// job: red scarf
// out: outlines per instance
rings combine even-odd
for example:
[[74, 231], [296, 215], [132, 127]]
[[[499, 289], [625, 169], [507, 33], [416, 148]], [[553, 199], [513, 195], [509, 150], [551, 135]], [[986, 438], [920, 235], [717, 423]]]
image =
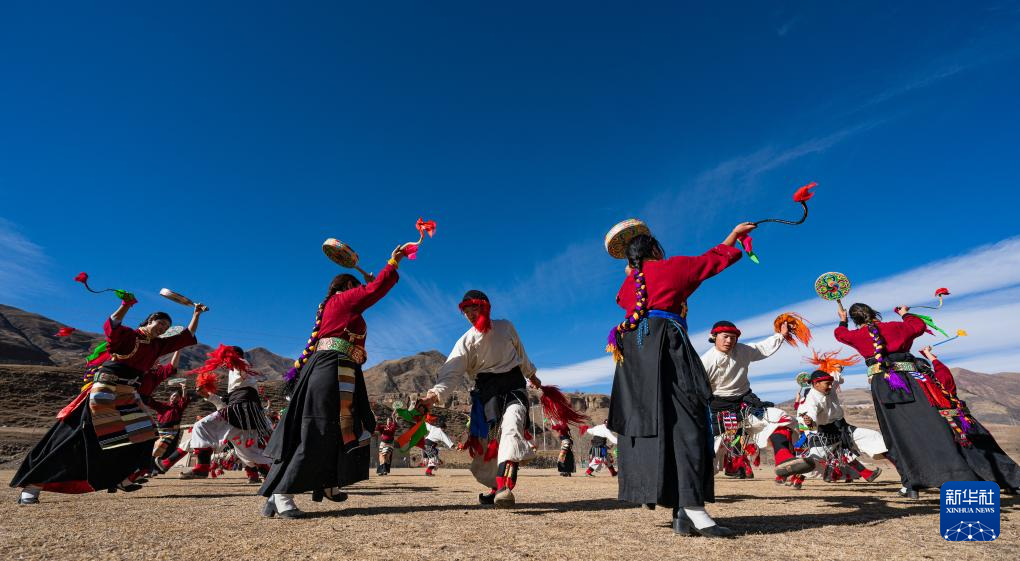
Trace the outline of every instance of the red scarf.
[[491, 330], [492, 325], [490, 317], [491, 309], [491, 305], [488, 300], [480, 299], [471, 299], [462, 301], [458, 306], [463, 313], [465, 307], [473, 305], [479, 307], [479, 314], [473, 324], [478, 331], [484, 334]]

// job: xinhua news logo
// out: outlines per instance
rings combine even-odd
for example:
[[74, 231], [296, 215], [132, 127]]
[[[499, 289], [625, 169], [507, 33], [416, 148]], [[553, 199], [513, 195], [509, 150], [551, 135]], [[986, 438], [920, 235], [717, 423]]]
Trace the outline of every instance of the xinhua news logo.
[[962, 482], [955, 481], [945, 483], [941, 488], [940, 534], [946, 541], [992, 541], [999, 537], [1000, 529], [1000, 490], [997, 484], [990, 482]]

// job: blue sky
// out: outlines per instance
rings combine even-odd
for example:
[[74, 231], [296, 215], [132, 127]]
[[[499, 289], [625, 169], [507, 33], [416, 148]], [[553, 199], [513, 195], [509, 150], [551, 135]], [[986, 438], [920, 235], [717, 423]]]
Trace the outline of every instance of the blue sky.
[[[843, 270], [862, 288], [893, 280], [906, 303], [921, 303], [949, 277], [980, 286], [952, 301], [945, 314], [1020, 302], [1012, 265], [994, 261], [991, 285], [950, 267], [1010, 255], [1017, 233], [1020, 110], [1020, 2], [972, 6], [955, 3], [804, 5], [778, 2], [683, 6], [679, 3], [521, 2], [499, 7], [475, 2], [302, 3], [298, 5], [252, 2], [148, 4], [110, 2], [91, 7], [70, 2], [6, 7], [0, 26], [0, 192], [0, 300], [94, 331], [116, 302], [86, 293], [71, 278], [87, 270], [97, 285], [133, 289], [142, 299], [137, 314], [165, 308], [183, 321], [187, 312], [155, 295], [164, 285], [210, 304], [199, 339], [296, 354], [309, 332], [315, 308], [337, 268], [320, 254], [321, 240], [335, 235], [356, 247], [366, 268], [379, 269], [395, 244], [414, 239], [417, 217], [436, 219], [439, 229], [387, 299], [367, 313], [371, 363], [434, 348], [446, 353], [467, 326], [454, 307], [464, 290], [478, 287], [493, 296], [495, 316], [513, 319], [537, 365], [565, 386], [604, 389], [613, 371], [600, 357], [606, 331], [623, 315], [613, 302], [623, 268], [602, 251], [602, 236], [617, 221], [634, 215], [647, 220], [670, 254], [697, 254], [718, 243], [738, 221], [799, 214], [789, 195], [808, 180], [820, 182], [804, 227], [764, 226], [754, 237], [762, 265], [743, 261], [703, 286], [690, 302], [693, 334], [721, 318], [740, 320], [747, 336], [767, 334], [769, 312], [813, 304], [812, 282], [822, 271]], [[945, 358], [990, 371], [1016, 369], [1008, 355], [992, 361], [981, 329], [1007, 334], [1017, 320], [1004, 313], [993, 317], [950, 316], [973, 334], [968, 342], [947, 344]], [[786, 350], [760, 382], [781, 385], [798, 370], [796, 351]], [[830, 322], [829, 308], [818, 308], [812, 322]], [[875, 293], [873, 303], [891, 306], [888, 290]]]

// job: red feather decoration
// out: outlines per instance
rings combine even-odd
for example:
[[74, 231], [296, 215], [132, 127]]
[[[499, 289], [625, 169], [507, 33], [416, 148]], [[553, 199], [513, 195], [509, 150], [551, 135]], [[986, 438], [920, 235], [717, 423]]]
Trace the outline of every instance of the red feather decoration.
[[214, 369], [213, 371], [210, 371], [201, 373], [196, 376], [196, 387], [200, 390], [204, 391], [211, 395], [218, 393], [218, 376]]
[[419, 218], [416, 224], [417, 229], [424, 238], [425, 233], [431, 238], [434, 234], [436, 229], [436, 225], [435, 221], [430, 220], [426, 221], [421, 218]]
[[793, 196], [793, 201], [800, 203], [805, 202], [809, 200], [816, 194], [809, 190], [817, 186], [817, 182], [813, 182], [801, 187], [797, 190]]
[[202, 366], [190, 372], [190, 374], [198, 376], [207, 373], [212, 372], [219, 368], [238, 370], [246, 374], [251, 374], [255, 373], [248, 362], [233, 347], [220, 344], [218, 348], [207, 354], [208, 358]]
[[559, 424], [567, 425], [571, 424], [578, 425], [583, 421], [587, 421], [588, 417], [580, 413], [572, 408], [569, 401], [556, 385], [543, 385], [541, 388], [542, 393], [541, 402], [545, 416], [553, 420]]

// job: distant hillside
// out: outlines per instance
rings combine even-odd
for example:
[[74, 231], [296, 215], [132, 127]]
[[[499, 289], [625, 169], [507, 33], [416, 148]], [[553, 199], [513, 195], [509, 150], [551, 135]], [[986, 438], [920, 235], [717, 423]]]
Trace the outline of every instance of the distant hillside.
[[[1020, 373], [982, 374], [959, 368], [951, 368], [958, 387], [958, 393], [979, 420], [985, 423], [1015, 425], [1020, 417]], [[862, 418], [875, 422], [873, 403], [870, 388], [855, 388], [842, 391], [840, 397], [851, 418]], [[793, 400], [778, 405], [792, 412]]]
[[[65, 325], [43, 316], [5, 305], [0, 305], [0, 364], [75, 367], [81, 367], [93, 347], [105, 339], [101, 333], [76, 331], [67, 337], [56, 337], [58, 330]], [[246, 351], [246, 357], [258, 371], [283, 375], [291, 366], [294, 360], [274, 354], [260, 346]], [[203, 344], [199, 344], [182, 350], [179, 368], [184, 371], [196, 368], [204, 362], [213, 347]], [[200, 339], [203, 333], [199, 330]]]

